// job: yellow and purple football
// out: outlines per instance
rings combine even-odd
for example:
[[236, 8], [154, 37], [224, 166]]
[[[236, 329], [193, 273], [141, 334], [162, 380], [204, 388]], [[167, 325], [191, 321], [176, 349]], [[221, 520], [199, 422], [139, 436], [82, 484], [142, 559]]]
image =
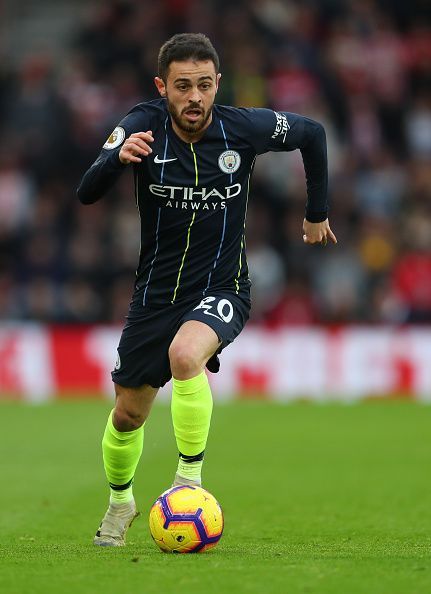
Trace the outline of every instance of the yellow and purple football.
[[222, 536], [224, 524], [222, 509], [214, 496], [204, 489], [197, 486], [177, 486], [171, 488], [160, 495], [151, 508], [149, 518], [149, 524], [151, 535], [157, 545], [163, 552], [176, 553], [194, 553], [203, 552], [215, 546]]

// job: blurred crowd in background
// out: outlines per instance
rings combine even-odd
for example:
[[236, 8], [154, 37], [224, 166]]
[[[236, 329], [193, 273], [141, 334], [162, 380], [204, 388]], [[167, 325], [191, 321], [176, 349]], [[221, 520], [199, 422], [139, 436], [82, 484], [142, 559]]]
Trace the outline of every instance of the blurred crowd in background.
[[274, 327], [282, 324], [431, 322], [431, 31], [428, 2], [417, 0], [262, 0], [229, 2], [225, 0], [107, 0], [87, 4], [87, 11], [71, 10], [70, 33], [60, 56], [40, 46], [15, 63], [4, 58], [0, 64], [0, 314], [2, 320], [35, 320], [51, 322], [123, 322], [130, 301], [139, 249], [139, 218], [136, 210], [131, 174], [125, 174], [106, 198], [91, 206], [81, 206], [75, 194], [77, 184], [117, 122], [137, 103], [158, 97], [153, 83], [159, 46], [174, 33], [191, 31], [207, 33], [221, 57], [222, 83], [216, 102], [242, 106], [266, 107], [303, 114], [322, 122], [327, 132], [330, 175], [330, 224], [338, 238], [338, 246], [305, 246], [301, 237], [306, 195], [301, 153], [268, 153], [257, 160], [249, 203], [247, 245], [254, 300], [253, 319]]

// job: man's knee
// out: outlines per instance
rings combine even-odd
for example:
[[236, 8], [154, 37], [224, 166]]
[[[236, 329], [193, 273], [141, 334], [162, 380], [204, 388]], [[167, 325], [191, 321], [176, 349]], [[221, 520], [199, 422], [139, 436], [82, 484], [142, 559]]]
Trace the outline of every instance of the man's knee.
[[113, 418], [113, 422], [114, 426], [118, 431], [123, 432], [133, 431], [141, 427], [144, 423], [146, 419], [146, 415], [144, 415], [142, 411], [135, 410], [126, 406], [119, 405], [117, 404], [114, 411]]
[[143, 386], [140, 388], [125, 388], [115, 383], [116, 400], [113, 418], [114, 427], [121, 432], [133, 431], [142, 426], [150, 413], [151, 407], [158, 390], [149, 386]]
[[190, 342], [176, 339], [171, 343], [169, 350], [169, 356], [171, 371], [173, 376], [178, 379], [187, 379], [199, 373], [203, 366], [202, 354], [196, 351], [196, 350]]

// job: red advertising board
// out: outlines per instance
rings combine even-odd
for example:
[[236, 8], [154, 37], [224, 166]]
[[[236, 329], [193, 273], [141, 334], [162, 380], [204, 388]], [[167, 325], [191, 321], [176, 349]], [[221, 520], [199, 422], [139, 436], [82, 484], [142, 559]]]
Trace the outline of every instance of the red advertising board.
[[[219, 400], [238, 397], [256, 397], [287, 401], [298, 399], [353, 401], [361, 398], [399, 396], [431, 401], [431, 329], [407, 327], [399, 328], [390, 327], [368, 328], [347, 326], [333, 330], [327, 328], [291, 327], [273, 331], [250, 325], [233, 344], [222, 353], [220, 374], [209, 374], [215, 398]], [[0, 326], [0, 398], [17, 398], [38, 402], [60, 397], [110, 396], [114, 393], [110, 373], [114, 365], [121, 328], [109, 326], [68, 326], [62, 327], [33, 324], [13, 324]], [[169, 385], [162, 390], [162, 396], [169, 397]]]

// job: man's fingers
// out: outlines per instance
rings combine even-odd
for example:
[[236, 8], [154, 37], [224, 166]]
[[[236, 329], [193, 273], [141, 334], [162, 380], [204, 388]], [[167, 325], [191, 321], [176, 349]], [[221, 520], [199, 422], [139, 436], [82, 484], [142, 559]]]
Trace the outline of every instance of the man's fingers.
[[138, 152], [139, 154], [141, 153], [150, 154], [152, 151], [151, 147], [145, 142], [142, 140], [138, 138], [132, 140], [130, 139], [126, 140], [123, 146], [123, 149], [132, 150]]
[[122, 163], [125, 164], [132, 162], [136, 162], [137, 163], [142, 161], [142, 159], [137, 155], [139, 154], [134, 154], [134, 152], [126, 150], [121, 150], [119, 154], [119, 158]]
[[143, 160], [138, 156], [147, 156], [152, 153], [152, 148], [146, 143], [150, 143], [154, 141], [151, 129], [146, 132], [139, 132], [131, 134], [126, 140], [120, 150], [119, 157], [121, 162], [125, 164], [132, 162], [139, 163]]
[[323, 236], [321, 239], [317, 238], [312, 238], [308, 237], [305, 233], [303, 236], [303, 239], [304, 243], [308, 244], [313, 245], [317, 244], [318, 245], [326, 246], [328, 242], [328, 236], [332, 243], [336, 244], [337, 240], [335, 236], [332, 232], [328, 232], [328, 235]]
[[303, 238], [304, 243], [311, 244], [323, 244], [325, 240], [325, 237], [322, 238], [320, 235], [316, 237], [312, 237], [304, 233]]
[[337, 244], [337, 239], [335, 235], [332, 231], [333, 230], [329, 229], [328, 232], [329, 237], [332, 242], [332, 243]]
[[153, 142], [154, 140], [151, 129], [150, 131], [144, 132], [140, 132], [131, 134], [129, 138], [139, 138], [145, 141], [149, 142]]
[[138, 156], [147, 156], [152, 153], [152, 149], [148, 145], [142, 144], [137, 144], [133, 142], [129, 142], [124, 144], [121, 149], [119, 155], [120, 161], [124, 163], [133, 162], [140, 162], [143, 160]]
[[332, 231], [329, 225], [328, 219], [322, 222], [314, 223], [308, 221], [304, 218], [303, 227], [303, 240], [305, 244], [316, 245], [314, 244], [325, 246], [327, 245], [328, 241], [330, 241], [334, 244], [337, 244], [337, 240], [335, 235]]

